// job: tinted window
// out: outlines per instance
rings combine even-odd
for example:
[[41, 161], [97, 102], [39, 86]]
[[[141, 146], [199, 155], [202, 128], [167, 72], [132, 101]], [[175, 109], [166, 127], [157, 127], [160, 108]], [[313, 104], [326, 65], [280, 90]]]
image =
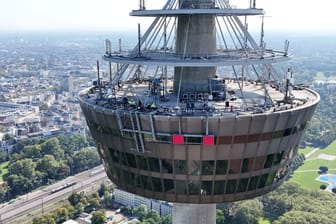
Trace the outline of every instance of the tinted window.
[[265, 162], [264, 168], [270, 168], [272, 166], [274, 158], [274, 154], [270, 154], [272, 155], [268, 155]]
[[136, 168], [136, 163], [135, 156], [131, 154], [127, 153], [125, 154], [126, 156], [127, 162], [130, 167]]
[[144, 189], [148, 190], [152, 190], [151, 179], [151, 178], [147, 176], [141, 175], [141, 181], [144, 188]]
[[235, 193], [236, 190], [237, 180], [228, 180], [227, 183], [226, 190], [226, 194], [230, 194]]
[[273, 172], [269, 174], [267, 178], [266, 185], [267, 186], [273, 183], [275, 178], [276, 172]]
[[164, 191], [167, 192], [174, 192], [174, 181], [170, 179], [164, 179]]
[[175, 167], [175, 173], [178, 174], [187, 174], [186, 169], [186, 162], [183, 160], [176, 160], [174, 161]]
[[214, 186], [214, 194], [216, 195], [220, 194], [224, 194], [225, 182], [226, 181], [215, 181]]
[[188, 167], [189, 171], [189, 174], [196, 176], [199, 176], [201, 173], [201, 161], [196, 161], [194, 160], [190, 162]]
[[227, 160], [217, 160], [216, 163], [216, 174], [226, 174], [227, 172]]
[[249, 192], [251, 190], [255, 190], [257, 186], [259, 180], [259, 176], [254, 176], [256, 177], [251, 177], [250, 180], [248, 188]]
[[152, 176], [153, 188], [155, 192], [160, 192], [164, 191], [162, 189], [162, 183], [161, 179], [153, 177]]
[[267, 180], [268, 174], [265, 174], [261, 176], [260, 179], [258, 186], [258, 188], [263, 188], [265, 185]]
[[159, 160], [155, 158], [148, 158], [149, 165], [150, 169], [150, 171], [155, 172], [160, 172], [160, 169]]
[[186, 183], [185, 181], [177, 180], [176, 181], [176, 194], [181, 194], [185, 195], [187, 194]]
[[140, 156], [136, 156], [138, 165], [138, 168], [144, 170], [148, 170], [147, 159], [144, 157]]
[[241, 179], [239, 180], [238, 189], [237, 191], [240, 192], [245, 192], [247, 189], [248, 185], [248, 181], [249, 179], [247, 178], [243, 178], [245, 179]]
[[201, 192], [202, 195], [211, 195], [212, 193], [212, 181], [202, 181]]
[[172, 160], [167, 160], [163, 159], [162, 161], [161, 159], [162, 172], [165, 173], [173, 173], [173, 169]]
[[212, 160], [208, 160], [210, 161], [202, 161], [202, 175], [213, 175], [214, 173], [214, 161]]
[[202, 143], [202, 139], [204, 138], [200, 137], [185, 137], [185, 143], [190, 144], [200, 144]]
[[192, 195], [196, 195], [200, 193], [200, 185], [199, 181], [189, 181], [188, 188], [189, 186], [189, 194]]

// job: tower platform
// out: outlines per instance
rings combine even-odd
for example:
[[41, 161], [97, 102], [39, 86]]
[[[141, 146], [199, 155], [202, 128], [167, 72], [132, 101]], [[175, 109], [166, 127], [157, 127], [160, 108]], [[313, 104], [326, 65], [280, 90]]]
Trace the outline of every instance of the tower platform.
[[306, 86], [295, 84], [292, 69], [278, 72], [273, 64], [290, 60], [289, 41], [285, 41], [285, 47], [283, 51], [268, 49], [264, 40], [263, 16], [259, 43], [248, 31], [247, 17], [264, 15], [263, 9], [255, 8], [256, 1], [250, 1], [250, 7], [243, 9], [233, 8], [227, 0], [168, 0], [161, 10], [147, 10], [144, 4], [144, 0], [140, 0], [140, 9], [130, 12], [131, 16], [155, 17], [153, 22], [142, 36], [139, 24], [137, 43], [133, 50], [126, 52], [112, 50], [111, 41], [105, 40], [106, 49], [102, 58], [109, 66], [109, 76], [102, 78], [98, 68], [98, 77], [92, 86], [79, 93], [79, 102], [91, 133], [96, 142], [106, 171], [110, 179], [117, 185], [127, 191], [147, 197], [176, 203], [173, 220], [177, 223], [184, 222], [182, 210], [189, 214], [188, 222], [197, 223], [193, 221], [204, 211], [208, 211], [204, 217], [207, 221], [199, 223], [214, 223], [214, 204], [249, 199], [268, 193], [283, 183], [290, 172], [292, 162], [297, 153], [300, 141], [320, 99], [318, 94]]

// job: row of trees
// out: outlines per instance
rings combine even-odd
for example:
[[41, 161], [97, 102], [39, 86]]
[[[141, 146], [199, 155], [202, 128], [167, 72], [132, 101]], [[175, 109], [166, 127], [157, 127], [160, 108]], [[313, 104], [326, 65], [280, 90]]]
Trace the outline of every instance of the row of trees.
[[[71, 194], [68, 198], [64, 205], [57, 209], [49, 213], [39, 217], [35, 217], [30, 224], [55, 224], [62, 223], [69, 219], [77, 219], [82, 212], [92, 213], [91, 224], [102, 224], [106, 223], [105, 209], [111, 209], [113, 205], [113, 194], [114, 186], [112, 183], [111, 185], [101, 184], [99, 191], [85, 196], [84, 192], [76, 193]], [[154, 211], [148, 211], [144, 205], [132, 209], [128, 206], [121, 207], [121, 212], [127, 216], [132, 216], [136, 217], [140, 220], [140, 224], [172, 224], [171, 216], [164, 217], [160, 217], [158, 213]]]
[[320, 102], [314, 115], [310, 123], [307, 131], [305, 135], [304, 142], [312, 144], [312, 146], [317, 147], [323, 148], [327, 146], [333, 142], [336, 138], [336, 107], [334, 106], [336, 103], [336, 96], [335, 98], [336, 91], [336, 87], [334, 87], [322, 85], [323, 86], [316, 87], [316, 91], [320, 94], [321, 98]]
[[276, 190], [268, 194], [255, 199], [227, 204], [219, 205], [220, 210], [217, 210], [217, 224], [235, 223], [244, 224], [258, 224], [260, 219], [264, 219], [268, 220], [273, 224], [309, 224], [313, 223], [326, 224], [334, 223], [336, 216], [334, 209], [336, 205], [335, 195], [328, 192], [316, 190], [314, 191], [303, 189], [297, 183], [287, 182]]
[[114, 188], [114, 184], [107, 185], [102, 183], [98, 191], [87, 195], [82, 192], [78, 193], [74, 193], [69, 196], [67, 201], [59, 208], [49, 213], [42, 216], [36, 217], [32, 220], [31, 224], [44, 224], [46, 223], [51, 224], [55, 224], [62, 223], [70, 219], [74, 219], [78, 218], [81, 213], [84, 212], [90, 213], [94, 210], [92, 218], [92, 224], [101, 224], [105, 223], [106, 219], [105, 213], [103, 209], [109, 208], [111, 206], [112, 198], [112, 193]]
[[[336, 219], [336, 215], [333, 210], [336, 206], [335, 195], [328, 192], [307, 190], [302, 188], [296, 183], [287, 182], [273, 192], [255, 199], [232, 203], [223, 204], [219, 204], [216, 213], [216, 224], [258, 224], [261, 219], [268, 220], [273, 224], [308, 224], [315, 223], [326, 224], [333, 223]], [[84, 212], [100, 211], [94, 213], [92, 224], [102, 224], [106, 222], [106, 218], [104, 210], [113, 208], [113, 192], [114, 186], [102, 184], [98, 192], [88, 195], [81, 193], [75, 193], [68, 197], [68, 201], [64, 206], [56, 210], [51, 213], [34, 219], [32, 224], [51, 223], [60, 223], [70, 218], [76, 218], [80, 213]], [[160, 217], [157, 212], [146, 210], [145, 206], [142, 205], [136, 208], [125, 206], [121, 207], [121, 211], [125, 216], [138, 218], [141, 224], [172, 224], [172, 216]]]
[[94, 167], [102, 163], [101, 162], [96, 149], [92, 147], [87, 147], [87, 143], [83, 137], [78, 135], [74, 135], [72, 136], [60, 136], [56, 138], [44, 139], [33, 138], [21, 140], [14, 143], [12, 150], [7, 174], [3, 176], [5, 184], [0, 187], [0, 202], [7, 200], [28, 192], [38, 187], [66, 178], [67, 176], [75, 174]]
[[[319, 93], [321, 98], [316, 110], [315, 114], [310, 122], [302, 144], [304, 146], [308, 144], [316, 147], [323, 148], [332, 143], [336, 138], [336, 107], [334, 106], [336, 103], [336, 86], [328, 84], [314, 84], [313, 89]], [[316, 74], [320, 70], [306, 70], [296, 74], [295, 78], [297, 83], [302, 83], [310, 86], [314, 81]], [[333, 75], [329, 72], [324, 72], [324, 74], [327, 78]], [[321, 71], [326, 68], [318, 66]], [[315, 64], [320, 65], [319, 62]]]
[[170, 215], [162, 217], [161, 218], [157, 211], [148, 211], [144, 205], [140, 205], [140, 206], [133, 208], [132, 208], [129, 206], [125, 206], [121, 207], [121, 211], [124, 215], [129, 217], [132, 216], [137, 218], [140, 222], [139, 224], [171, 224], [172, 222], [172, 216]]

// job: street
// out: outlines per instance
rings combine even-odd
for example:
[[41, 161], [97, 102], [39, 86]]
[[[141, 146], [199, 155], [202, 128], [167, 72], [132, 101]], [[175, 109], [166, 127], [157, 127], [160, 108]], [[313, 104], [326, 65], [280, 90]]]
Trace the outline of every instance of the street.
[[[108, 179], [105, 172], [101, 166], [95, 168], [65, 179], [47, 187], [43, 189], [38, 190], [19, 197], [12, 203], [5, 203], [0, 205], [0, 224], [7, 223], [24, 215], [29, 214], [37, 209], [41, 209], [43, 214], [45, 208], [49, 205], [55, 203], [60, 200], [67, 198], [71, 193], [76, 192], [82, 191], [93, 187], [97, 182], [101, 182]], [[70, 182], [77, 182], [73, 185], [71, 187], [65, 188], [57, 192], [51, 194], [51, 190]]]

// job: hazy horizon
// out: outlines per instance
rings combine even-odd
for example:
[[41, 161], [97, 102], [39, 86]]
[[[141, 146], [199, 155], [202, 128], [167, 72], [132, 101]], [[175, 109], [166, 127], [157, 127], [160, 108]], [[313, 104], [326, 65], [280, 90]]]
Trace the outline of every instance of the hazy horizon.
[[[154, 18], [146, 18], [130, 17], [129, 12], [138, 8], [138, 0], [124, 0], [119, 2], [108, 0], [73, 0], [69, 1], [63, 0], [54, 1], [36, 0], [25, 1], [21, 0], [3, 1], [0, 10], [0, 28], [1, 32], [13, 33], [22, 32], [86, 32], [90, 31], [95, 32], [115, 32], [136, 30], [138, 22], [142, 24], [143, 29], [146, 29]], [[322, 0], [317, 4], [298, 1], [284, 0], [257, 0], [257, 7], [264, 9], [266, 13], [265, 22], [265, 30], [271, 31], [312, 34], [336, 34], [336, 30], [334, 27], [334, 8], [336, 8], [336, 2], [332, 0]], [[166, 0], [146, 0], [147, 9], [160, 9], [165, 4]], [[251, 30], [256, 30], [260, 29], [261, 19], [259, 15], [248, 20]], [[248, 6], [250, 0], [230, 0], [231, 5], [244, 8]]]

